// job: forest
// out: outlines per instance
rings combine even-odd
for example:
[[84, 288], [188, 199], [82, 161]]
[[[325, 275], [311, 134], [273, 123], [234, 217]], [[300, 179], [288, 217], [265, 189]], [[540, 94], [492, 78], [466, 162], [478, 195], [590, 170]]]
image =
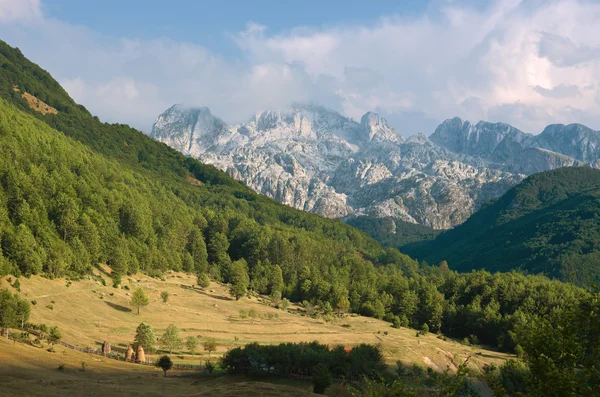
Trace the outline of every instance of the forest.
[[[157, 278], [169, 271], [183, 271], [222, 282], [244, 286], [237, 293], [242, 297], [246, 289], [310, 305], [326, 314], [358, 313], [388, 321], [391, 326], [424, 329], [474, 345], [484, 344], [512, 352], [526, 342], [533, 353], [537, 342], [519, 333], [553, 316], [568, 323], [568, 312], [579, 319], [596, 305], [586, 289], [542, 276], [524, 274], [499, 265], [503, 260], [490, 251], [483, 252], [471, 244], [463, 245], [484, 269], [509, 271], [493, 274], [483, 269], [461, 274], [454, 269], [454, 252], [430, 245], [419, 252], [433, 264], [419, 263], [394, 248], [384, 248], [366, 234], [346, 224], [290, 208], [255, 193], [221, 171], [184, 156], [128, 126], [102, 123], [70, 98], [52, 77], [5, 43], [0, 43], [0, 151], [0, 273], [24, 277], [34, 274], [75, 279], [89, 276], [93, 268], [106, 262], [112, 269], [114, 286], [119, 286], [121, 276], [142, 271]], [[543, 183], [535, 183], [535, 176], [483, 210], [454, 231], [441, 234], [434, 242], [480, 227], [490, 217], [505, 226], [522, 220], [531, 208], [545, 210], [544, 216], [564, 217], [565, 240], [555, 244], [570, 244], [569, 233], [584, 236], [584, 243], [594, 240], [596, 232], [587, 226], [597, 217], [593, 187], [584, 181], [599, 180], [585, 168], [543, 173]], [[29, 92], [58, 110], [58, 114], [42, 115], [29, 107], [19, 92]], [[543, 250], [544, 239], [534, 240], [543, 245], [528, 247], [550, 257], [556, 252]], [[585, 194], [571, 195], [573, 188], [586, 189]], [[597, 325], [584, 324], [585, 333]], [[596, 248], [585, 251], [592, 258]], [[508, 206], [518, 200], [519, 206]]]
[[600, 170], [584, 167], [565, 167], [532, 175], [498, 199], [488, 204], [469, 218], [465, 223], [443, 233], [433, 240], [417, 242], [403, 246], [402, 250], [414, 257], [435, 263], [445, 259], [455, 270], [464, 271], [484, 268], [489, 271], [506, 271], [517, 270], [530, 274], [539, 274], [584, 286], [600, 282], [600, 228]]

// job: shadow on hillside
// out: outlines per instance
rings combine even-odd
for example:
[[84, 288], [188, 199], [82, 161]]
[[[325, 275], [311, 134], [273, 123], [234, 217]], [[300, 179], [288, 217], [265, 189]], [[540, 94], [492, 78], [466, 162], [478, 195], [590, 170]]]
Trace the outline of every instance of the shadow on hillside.
[[105, 302], [106, 304], [112, 308], [123, 312], [132, 312], [132, 309], [124, 306], [113, 303], [106, 301]]
[[235, 299], [227, 297], [212, 294], [203, 290], [190, 286], [182, 284], [180, 284], [180, 287], [184, 289], [198, 293], [215, 299], [227, 301], [231, 301]]

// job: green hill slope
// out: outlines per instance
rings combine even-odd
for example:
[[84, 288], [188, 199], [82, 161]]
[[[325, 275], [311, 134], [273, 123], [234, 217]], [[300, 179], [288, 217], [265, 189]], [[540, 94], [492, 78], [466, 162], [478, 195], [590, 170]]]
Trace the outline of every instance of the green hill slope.
[[372, 216], [358, 216], [345, 220], [346, 223], [365, 232], [384, 246], [398, 248], [408, 244], [426, 240], [433, 240], [440, 232], [440, 231], [427, 226], [412, 223], [389, 217], [379, 218]]
[[484, 268], [489, 271], [508, 271], [517, 269], [532, 273], [543, 273], [549, 276], [589, 286], [590, 278], [595, 281], [600, 280], [600, 170], [582, 167], [568, 167], [533, 175], [509, 191], [499, 199], [483, 208], [472, 216], [463, 224], [440, 235], [433, 241], [412, 244], [403, 248], [405, 252], [432, 263], [447, 260], [452, 269], [462, 271]]

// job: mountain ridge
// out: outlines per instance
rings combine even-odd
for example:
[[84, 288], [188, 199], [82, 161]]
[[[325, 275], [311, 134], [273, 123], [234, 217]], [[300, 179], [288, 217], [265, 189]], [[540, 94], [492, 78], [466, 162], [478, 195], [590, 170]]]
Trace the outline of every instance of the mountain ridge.
[[543, 273], [548, 276], [589, 286], [590, 277], [596, 283], [600, 278], [600, 251], [598, 229], [600, 214], [600, 170], [584, 167], [565, 167], [532, 175], [497, 199], [487, 204], [461, 225], [442, 233], [432, 240], [413, 243], [402, 247], [403, 251], [420, 259], [435, 263], [442, 260], [447, 260], [452, 269], [464, 272], [484, 268], [490, 272], [498, 271], [502, 272], [518, 269], [530, 273]]
[[[571, 125], [551, 125], [538, 136], [523, 132], [507, 124], [481, 121], [474, 124], [459, 118], [447, 119], [428, 137], [420, 133], [404, 139], [382, 116], [370, 111], [356, 121], [324, 107], [312, 104], [297, 104], [286, 110], [269, 110], [258, 112], [245, 123], [228, 125], [205, 108], [192, 108], [176, 105], [158, 116], [150, 135], [187, 155], [215, 166], [259, 192], [294, 207], [329, 217], [345, 219], [360, 216], [390, 217], [439, 229], [448, 229], [463, 222], [487, 201], [498, 197], [530, 174], [566, 166], [600, 166], [600, 133], [583, 126]], [[197, 113], [201, 109], [212, 118], [208, 127], [202, 127], [205, 123], [185, 122], [187, 114]], [[565, 130], [574, 138], [566, 138], [560, 147], [547, 143], [552, 135], [560, 134]]]

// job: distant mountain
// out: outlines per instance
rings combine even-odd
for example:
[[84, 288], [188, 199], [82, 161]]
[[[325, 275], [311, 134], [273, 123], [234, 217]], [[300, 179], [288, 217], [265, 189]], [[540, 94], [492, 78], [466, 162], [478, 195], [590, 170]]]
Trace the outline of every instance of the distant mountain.
[[482, 208], [461, 225], [445, 232], [432, 241], [410, 244], [402, 249], [409, 254], [432, 263], [447, 260], [452, 269], [463, 271], [478, 269], [503, 272], [518, 269], [533, 273], [543, 273], [549, 276], [588, 286], [590, 279], [600, 281], [600, 170], [584, 167], [568, 167], [532, 175], [498, 199]]
[[[493, 150], [506, 136], [524, 134], [509, 126], [486, 127], [489, 123], [478, 124], [486, 133], [486, 150], [462, 150], [484, 145], [471, 138], [467, 147], [461, 143], [469, 133], [468, 123], [458, 119], [446, 121], [430, 139], [421, 133], [405, 140], [384, 118], [372, 112], [367, 113], [357, 122], [329, 109], [313, 105], [297, 105], [286, 111], [269, 110], [258, 113], [246, 122], [238, 125], [227, 125], [207, 108], [190, 108], [176, 104], [157, 118], [151, 135], [185, 154], [214, 165], [261, 193], [294, 207], [333, 218], [350, 219], [359, 216], [394, 219], [441, 229], [450, 228], [464, 221], [485, 202], [499, 196], [526, 176], [518, 171], [513, 162], [500, 166], [489, 159]], [[535, 170], [575, 164], [574, 160], [544, 153], [522, 160], [535, 163], [528, 168]], [[454, 133], [454, 145], [448, 142]]]

